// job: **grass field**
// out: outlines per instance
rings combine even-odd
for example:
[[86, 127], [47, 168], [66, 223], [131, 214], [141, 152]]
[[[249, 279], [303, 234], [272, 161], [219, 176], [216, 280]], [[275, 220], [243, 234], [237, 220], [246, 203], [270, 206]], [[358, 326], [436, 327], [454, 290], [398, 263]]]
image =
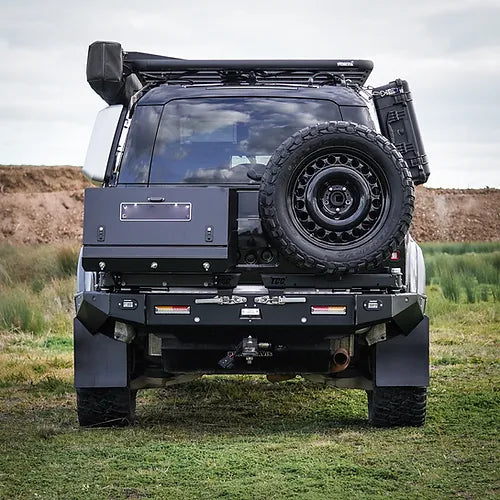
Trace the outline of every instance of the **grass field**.
[[[423, 247], [430, 265], [428, 293], [431, 322], [431, 385], [429, 392], [427, 424], [423, 428], [386, 430], [366, 426], [366, 395], [361, 391], [344, 391], [312, 385], [300, 379], [273, 385], [261, 377], [206, 377], [197, 382], [164, 390], [141, 391], [138, 400], [138, 425], [129, 429], [88, 430], [77, 427], [72, 380], [72, 343], [70, 330], [72, 309], [74, 249], [57, 247], [27, 248], [0, 247], [0, 498], [231, 498], [277, 499], [282, 498], [499, 498], [500, 488], [498, 431], [500, 422], [499, 371], [500, 307], [492, 273], [499, 271], [498, 244]], [[442, 279], [454, 264], [458, 276], [455, 295], [446, 297]], [[467, 291], [466, 279], [474, 281], [473, 301]], [[481, 292], [483, 284], [489, 292]]]

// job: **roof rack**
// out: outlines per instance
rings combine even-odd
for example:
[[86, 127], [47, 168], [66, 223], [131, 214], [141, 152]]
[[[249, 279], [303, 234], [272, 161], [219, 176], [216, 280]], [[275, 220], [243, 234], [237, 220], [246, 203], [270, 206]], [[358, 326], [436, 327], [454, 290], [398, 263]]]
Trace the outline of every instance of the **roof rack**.
[[373, 67], [372, 61], [366, 60], [185, 60], [133, 52], [124, 53], [124, 66], [146, 83], [160, 80], [168, 83], [221, 84], [232, 84], [236, 83], [256, 85], [263, 84], [269, 85], [292, 84], [309, 84], [313, 82], [320, 84], [329, 84], [341, 83], [347, 79], [352, 82], [361, 86], [365, 83]]
[[109, 104], [126, 104], [132, 95], [146, 85], [151, 86], [163, 83], [177, 84], [263, 85], [364, 85], [374, 65], [371, 60], [348, 60], [344, 59], [326, 60], [188, 60], [137, 52], [124, 52], [119, 43], [99, 41], [90, 45], [87, 62], [87, 80], [94, 90]]

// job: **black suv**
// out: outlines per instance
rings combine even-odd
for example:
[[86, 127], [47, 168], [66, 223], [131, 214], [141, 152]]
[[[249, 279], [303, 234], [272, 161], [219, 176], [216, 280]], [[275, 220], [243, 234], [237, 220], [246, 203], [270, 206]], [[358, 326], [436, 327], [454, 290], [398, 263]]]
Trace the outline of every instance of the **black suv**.
[[298, 376], [330, 386], [367, 390], [369, 421], [377, 426], [422, 425], [425, 419], [429, 334], [425, 308], [425, 270], [421, 250], [408, 233], [413, 214], [414, 184], [426, 182], [429, 172], [407, 82], [399, 80], [375, 89], [363, 86], [374, 64], [367, 60], [197, 61], [124, 51], [117, 42], [96, 42], [89, 47], [87, 77], [91, 86], [110, 105], [98, 114], [83, 171], [103, 187], [86, 189], [83, 243], [79, 264], [75, 322], [75, 382], [81, 426], [126, 425], [134, 422], [136, 390], [186, 382], [206, 374], [264, 374], [274, 382]]

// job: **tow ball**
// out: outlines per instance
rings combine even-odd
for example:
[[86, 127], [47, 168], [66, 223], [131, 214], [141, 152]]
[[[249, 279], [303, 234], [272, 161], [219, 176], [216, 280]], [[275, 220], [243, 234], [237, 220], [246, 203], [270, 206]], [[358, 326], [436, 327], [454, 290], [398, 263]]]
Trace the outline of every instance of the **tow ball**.
[[256, 337], [248, 336], [239, 343], [234, 351], [229, 351], [224, 358], [221, 359], [218, 363], [223, 369], [230, 369], [234, 367], [235, 358], [239, 357], [244, 358], [248, 365], [252, 365], [254, 358], [259, 357], [266, 357], [274, 355], [271, 350], [273, 346], [269, 343], [259, 342]]

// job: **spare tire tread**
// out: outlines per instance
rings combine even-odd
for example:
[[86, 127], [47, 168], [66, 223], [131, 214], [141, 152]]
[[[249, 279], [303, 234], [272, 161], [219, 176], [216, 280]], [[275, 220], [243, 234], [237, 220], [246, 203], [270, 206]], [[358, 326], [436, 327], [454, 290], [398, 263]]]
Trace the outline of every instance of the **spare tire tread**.
[[[264, 226], [283, 254], [291, 261], [302, 267], [317, 272], [326, 272], [351, 273], [375, 269], [388, 259], [391, 253], [401, 245], [410, 226], [414, 209], [414, 187], [410, 172], [405, 161], [395, 146], [384, 137], [368, 127], [352, 122], [337, 121], [323, 123], [302, 129], [283, 142], [274, 153], [269, 162], [268, 168], [263, 175], [259, 199], [261, 210], [261, 218]], [[384, 246], [363, 259], [348, 263], [334, 263], [305, 254], [291, 241], [286, 233], [280, 226], [278, 220], [275, 216], [277, 208], [274, 202], [275, 183], [279, 172], [286, 159], [297, 149], [310, 139], [322, 134], [335, 134], [333, 133], [359, 136], [374, 144], [388, 155], [392, 157], [395, 168], [401, 173], [401, 188], [403, 192], [405, 201], [398, 228]]]

